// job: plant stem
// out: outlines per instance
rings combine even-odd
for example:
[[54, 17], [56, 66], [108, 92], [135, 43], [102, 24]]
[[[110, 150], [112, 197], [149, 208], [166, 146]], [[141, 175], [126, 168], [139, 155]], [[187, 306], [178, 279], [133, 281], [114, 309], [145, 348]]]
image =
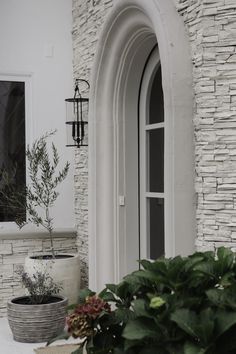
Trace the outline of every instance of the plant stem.
[[49, 233], [50, 237], [51, 249], [52, 254], [52, 258], [55, 258], [55, 253], [53, 243], [52, 231], [50, 227]]
[[53, 242], [52, 228], [51, 221], [49, 213], [49, 209], [50, 208], [46, 207], [46, 216], [47, 224], [47, 228], [49, 232], [51, 246], [52, 258], [55, 258], [55, 254]]

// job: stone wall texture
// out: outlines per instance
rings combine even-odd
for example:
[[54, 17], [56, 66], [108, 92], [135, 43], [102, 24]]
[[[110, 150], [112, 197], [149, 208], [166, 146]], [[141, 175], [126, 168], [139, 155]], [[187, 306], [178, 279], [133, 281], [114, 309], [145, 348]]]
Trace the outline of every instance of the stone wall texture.
[[[45, 238], [35, 236], [34, 238], [22, 238], [12, 239], [8, 238], [4, 239], [0, 239], [0, 317], [5, 316], [6, 314], [6, 309], [7, 301], [11, 298], [25, 294], [25, 290], [22, 286], [19, 277], [16, 272], [19, 267], [24, 265], [24, 261], [27, 255], [41, 254], [41, 252], [46, 252], [50, 250], [50, 240]], [[77, 253], [76, 241], [76, 237], [67, 238], [57, 237], [54, 240], [54, 248], [57, 253]]]
[[[74, 78], [80, 78], [88, 80], [90, 83], [90, 75], [94, 56], [96, 49], [96, 45], [102, 25], [105, 19], [107, 13], [112, 4], [112, 0], [73, 0], [73, 28], [72, 32], [73, 42], [73, 49], [74, 63], [73, 61]], [[78, 238], [78, 251], [80, 255], [81, 263], [81, 286], [83, 287], [88, 284], [88, 154], [87, 147], [82, 147], [76, 150], [75, 155], [75, 210]]]
[[236, 0], [187, 0], [179, 2], [178, 9], [184, 20], [191, 45], [193, 68], [195, 106], [194, 126], [195, 132], [195, 152], [197, 209], [197, 234], [196, 247], [201, 250], [213, 250], [219, 246], [226, 245], [236, 251], [236, 115], [236, 10]]
[[[226, 245], [236, 251], [236, 49], [236, 0], [175, 0], [176, 8], [183, 20], [190, 43], [193, 67], [194, 117], [189, 118], [194, 120], [195, 140], [195, 168], [196, 172], [195, 183], [197, 202], [196, 218], [197, 222], [196, 239], [196, 247], [200, 250], [213, 250], [219, 246]], [[112, 4], [112, 0], [73, 0], [73, 35], [74, 57], [74, 76], [90, 79], [90, 73], [100, 29], [108, 11]], [[87, 149], [77, 151], [75, 156], [76, 170], [75, 182], [76, 194], [76, 210], [78, 229], [78, 244], [83, 265], [82, 281], [87, 284], [88, 245], [87, 226], [88, 215], [87, 200]]]

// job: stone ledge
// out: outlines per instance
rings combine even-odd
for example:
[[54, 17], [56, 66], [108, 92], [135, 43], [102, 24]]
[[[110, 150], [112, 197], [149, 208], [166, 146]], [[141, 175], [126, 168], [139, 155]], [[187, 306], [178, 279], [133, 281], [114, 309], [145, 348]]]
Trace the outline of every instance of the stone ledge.
[[[0, 240], [13, 239], [35, 239], [33, 238], [41, 239], [45, 239], [49, 237], [48, 232], [40, 231], [28, 231], [23, 233], [23, 232], [12, 231], [9, 231], [5, 232], [1, 232], [0, 235]], [[77, 234], [75, 229], [71, 228], [68, 228], [64, 229], [58, 229], [53, 232], [53, 238], [76, 238]]]

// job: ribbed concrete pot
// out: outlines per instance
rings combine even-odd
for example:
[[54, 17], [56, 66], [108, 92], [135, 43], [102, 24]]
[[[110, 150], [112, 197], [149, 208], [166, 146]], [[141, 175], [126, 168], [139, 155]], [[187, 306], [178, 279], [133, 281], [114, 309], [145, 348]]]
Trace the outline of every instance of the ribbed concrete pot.
[[78, 254], [58, 254], [55, 259], [47, 258], [50, 256], [34, 256], [26, 257], [25, 262], [25, 270], [29, 275], [33, 275], [36, 271], [41, 272], [47, 272], [52, 278], [54, 282], [59, 284], [62, 286], [62, 290], [60, 291], [60, 295], [67, 297], [69, 304], [74, 304], [78, 302], [79, 293], [80, 285], [80, 260]]
[[23, 297], [18, 297], [8, 302], [7, 309], [8, 319], [9, 325], [12, 331], [14, 340], [19, 341], [17, 342], [33, 343], [45, 342], [61, 333], [65, 327], [66, 309], [68, 301], [65, 297], [57, 296], [52, 297], [55, 302], [37, 305], [25, 304], [27, 300], [28, 296], [21, 296]]

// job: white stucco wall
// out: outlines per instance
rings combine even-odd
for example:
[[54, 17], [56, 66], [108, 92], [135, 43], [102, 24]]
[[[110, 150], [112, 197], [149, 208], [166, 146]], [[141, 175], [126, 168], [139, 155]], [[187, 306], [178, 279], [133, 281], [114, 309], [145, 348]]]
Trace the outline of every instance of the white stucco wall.
[[[54, 139], [59, 151], [62, 163], [69, 160], [71, 164], [70, 174], [60, 188], [61, 195], [54, 209], [55, 223], [55, 228], [74, 228], [73, 161], [74, 156], [73, 149], [66, 148], [65, 107], [65, 98], [70, 97], [73, 93], [72, 64], [72, 41], [71, 37], [72, 21], [72, 6], [70, 0], [45, 0], [39, 1], [33, 0], [3, 0], [0, 4], [0, 76], [2, 80], [6, 74], [10, 80], [11, 74], [27, 76], [30, 82], [30, 94], [29, 121], [27, 127], [27, 143], [31, 143], [36, 138], [48, 131], [56, 128], [58, 131]], [[0, 226], [0, 233], [10, 229], [18, 232], [14, 224], [8, 223], [3, 226], [3, 222]]]
[[[72, 40], [71, 36], [72, 22], [72, 5], [70, 0], [0, 0], [0, 76], [1, 80], [26, 79], [28, 83], [29, 94], [26, 98], [28, 115], [26, 124], [27, 140], [29, 144], [47, 131], [57, 129], [54, 141], [61, 157], [62, 166], [67, 160], [71, 162], [70, 174], [59, 189], [60, 195], [53, 211], [55, 234], [55, 248], [57, 252], [77, 252], [76, 243], [74, 209], [74, 153], [73, 149], [66, 148], [65, 105], [64, 99], [73, 95], [72, 54]], [[19, 231], [14, 223], [0, 223], [0, 316], [6, 314], [6, 306], [7, 300], [22, 293], [22, 286], [15, 272], [19, 265], [23, 265], [26, 255], [48, 251], [50, 247], [46, 232], [30, 225]]]

